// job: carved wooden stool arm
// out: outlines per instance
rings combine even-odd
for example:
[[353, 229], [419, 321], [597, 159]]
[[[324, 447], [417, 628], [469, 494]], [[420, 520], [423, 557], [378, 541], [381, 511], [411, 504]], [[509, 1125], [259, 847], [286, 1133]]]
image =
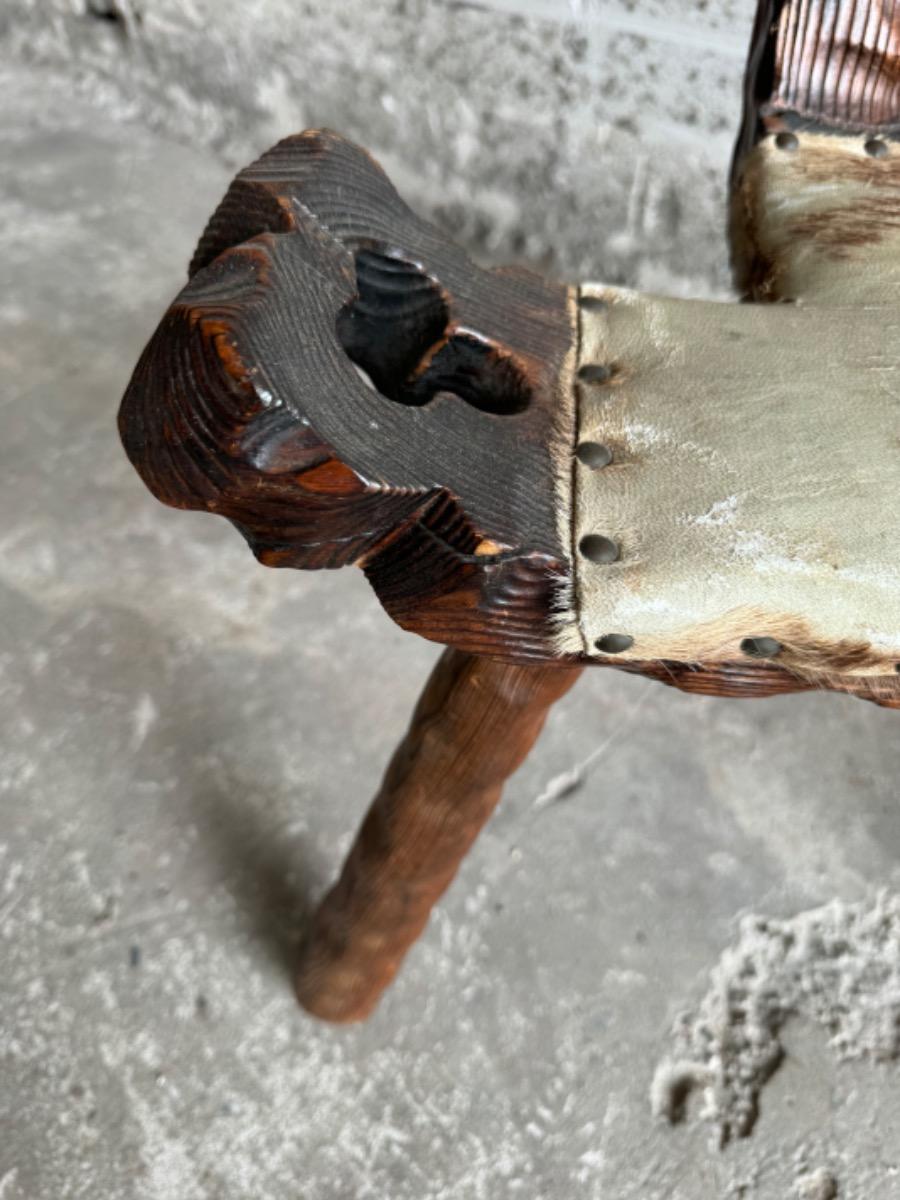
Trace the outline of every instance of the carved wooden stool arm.
[[497, 652], [523, 661], [553, 657], [552, 608], [567, 559], [553, 497], [563, 464], [569, 470], [574, 413], [565, 371], [574, 353], [574, 305], [566, 289], [523, 271], [485, 271], [408, 210], [372, 158], [334, 133], [312, 131], [286, 140], [240, 174], [211, 220], [192, 263], [191, 280], [173, 305], [143, 356], [123, 402], [120, 425], [126, 450], [150, 489], [166, 503], [218, 512], [234, 522], [261, 561], [272, 566], [315, 567], [363, 566], [390, 615], [407, 629], [476, 653]]
[[264, 564], [306, 568], [362, 567], [387, 611], [401, 626], [452, 647], [437, 668], [341, 877], [316, 918], [298, 977], [298, 993], [310, 1010], [339, 1021], [364, 1016], [389, 980], [540, 727], [549, 704], [570, 687], [581, 664], [611, 665], [698, 692], [754, 696], [829, 687], [900, 707], [900, 338], [900, 83], [900, 12], [870, 0], [761, 0], [747, 72], [744, 117], [732, 170], [731, 233], [737, 279], [750, 304], [671, 300], [592, 283], [568, 288], [519, 269], [484, 270], [408, 209], [370, 155], [331, 132], [310, 131], [285, 140], [239, 174], [206, 228], [181, 291], [141, 358], [122, 404], [119, 424], [127, 453], [154, 495], [173, 506], [205, 509], [231, 519]]

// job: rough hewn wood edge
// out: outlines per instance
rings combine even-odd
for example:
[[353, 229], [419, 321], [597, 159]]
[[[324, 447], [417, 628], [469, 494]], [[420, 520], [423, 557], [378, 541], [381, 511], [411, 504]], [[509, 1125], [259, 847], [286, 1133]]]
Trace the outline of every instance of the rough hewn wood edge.
[[[744, 294], [757, 300], [792, 299], [771, 284], [779, 268], [759, 250], [766, 233], [755, 227], [767, 218], [761, 212], [761, 197], [772, 190], [766, 175], [766, 160], [759, 150], [774, 145], [790, 154], [798, 141], [823, 144], [832, 137], [851, 148], [850, 138], [858, 139], [859, 155], [870, 141], [875, 158], [900, 136], [900, 0], [759, 0], [744, 79], [742, 119], [732, 160], [729, 229], [736, 286]], [[769, 199], [777, 209], [779, 197], [773, 194]], [[831, 157], [823, 150], [819, 156], [824, 160]]]
[[[216, 512], [231, 519], [266, 565], [314, 568], [362, 565], [389, 613], [407, 629], [466, 650], [527, 661], [555, 659], [554, 634], [567, 601], [568, 555], [558, 533], [558, 507], [565, 504], [574, 420], [567, 370], [575, 337], [569, 291], [520, 269], [484, 271], [408, 210], [370, 155], [328, 131], [312, 131], [284, 141], [239, 175], [213, 216], [192, 260], [190, 281], [167, 314], [138, 364], [120, 410], [120, 430], [130, 458], [154, 494], [168, 504]], [[366, 387], [337, 341], [335, 317], [358, 296], [354, 255], [368, 247], [383, 247], [438, 283], [449, 307], [450, 331], [480, 338], [514, 361], [533, 399], [523, 413], [493, 416], [439, 396], [420, 409], [396, 404]]]
[[796, 113], [798, 117], [838, 129], [887, 132], [900, 126], [900, 9], [895, 0], [807, 0], [789, 0], [779, 10], [774, 52], [775, 72], [772, 94], [764, 104], [763, 119], [768, 111]]
[[743, 89], [743, 115], [734, 157], [733, 174], [754, 144], [767, 134], [804, 127], [820, 132], [832, 130], [894, 136], [900, 133], [900, 2], [892, 0], [759, 0], [748, 56]]
[[599, 663], [594, 660], [594, 665], [610, 667], [654, 679], [687, 693], [732, 698], [759, 699], [800, 692], [829, 691], [841, 692], [890, 708], [900, 708], [900, 680], [895, 676], [851, 678], [825, 674], [814, 680], [804, 679], [775, 664], [756, 662], [750, 660], [725, 662], [714, 665], [665, 661], [622, 663]]

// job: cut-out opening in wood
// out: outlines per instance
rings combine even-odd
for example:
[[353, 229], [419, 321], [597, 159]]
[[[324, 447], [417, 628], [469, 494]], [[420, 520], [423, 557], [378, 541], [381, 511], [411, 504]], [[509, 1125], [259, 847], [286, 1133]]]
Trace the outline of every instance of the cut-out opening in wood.
[[363, 248], [356, 253], [357, 295], [337, 315], [337, 336], [346, 354], [383, 397], [414, 408], [429, 403], [438, 393], [449, 393], [483, 412], [508, 416], [526, 410], [531, 400], [530, 389], [521, 369], [508, 351], [473, 331], [456, 327], [451, 320], [450, 298], [437, 282], [414, 263], [397, 255]]

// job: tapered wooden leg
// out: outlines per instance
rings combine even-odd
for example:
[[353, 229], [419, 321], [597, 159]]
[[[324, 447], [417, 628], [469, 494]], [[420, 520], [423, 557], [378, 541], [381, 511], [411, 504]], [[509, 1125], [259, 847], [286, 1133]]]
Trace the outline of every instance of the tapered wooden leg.
[[506, 779], [521, 764], [540, 732], [550, 706], [570, 688], [580, 673], [579, 668], [552, 666], [515, 666], [447, 649], [438, 662], [415, 709], [409, 730], [397, 749], [338, 880], [318, 908], [299, 965], [295, 984], [301, 1004], [319, 1018], [341, 1022], [361, 1020], [371, 1012], [428, 920], [431, 908], [453, 879], [462, 860], [498, 802]]

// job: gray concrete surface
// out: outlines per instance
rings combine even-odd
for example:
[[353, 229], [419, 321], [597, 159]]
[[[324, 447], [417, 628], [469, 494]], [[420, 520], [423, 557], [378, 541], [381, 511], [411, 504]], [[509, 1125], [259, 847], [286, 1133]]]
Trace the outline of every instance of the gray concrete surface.
[[[625, 5], [558, 4], [248, 3], [243, 26], [236, 2], [120, 3], [120, 21], [89, 19], [77, 4], [10, 0], [2, 12], [0, 232], [0, 413], [0, 1165], [1, 1200], [341, 1200], [352, 1197], [398, 1200], [708, 1200], [714, 1198], [885, 1200], [900, 1195], [900, 1077], [895, 1061], [840, 1061], [823, 1026], [798, 1016], [780, 1030], [786, 1058], [763, 1089], [754, 1132], [719, 1149], [693, 1101], [678, 1126], [652, 1113], [650, 1090], [681, 1014], [695, 1012], [746, 911], [791, 918], [829, 900], [865, 904], [876, 889], [900, 889], [900, 747], [894, 715], [845, 697], [814, 695], [755, 703], [687, 697], [649, 682], [596, 670], [561, 704], [382, 1007], [365, 1027], [336, 1030], [313, 1023], [293, 1006], [286, 965], [309, 906], [335, 869], [437, 650], [393, 628], [357, 574], [266, 572], [222, 521], [164, 510], [145, 494], [117, 446], [113, 412], [139, 350], [181, 278], [194, 238], [235, 166], [293, 127], [327, 122], [374, 146], [415, 201], [485, 257], [513, 257], [664, 290], [722, 294], [728, 278], [719, 216], [750, 5]], [[691, 120], [681, 91], [692, 69], [701, 93]], [[864, 980], [842, 998], [848, 1013], [866, 997]]]
[[[71, 91], [88, 95], [105, 109], [193, 148], [203, 145], [235, 170], [282, 135], [307, 126], [329, 125], [364, 143], [379, 157], [404, 194], [487, 260], [522, 259], [573, 277], [599, 273], [608, 281], [707, 294], [728, 288], [722, 217], [724, 176], [739, 108], [739, 82], [752, 16], [752, 0], [522, 0], [448, 0], [63, 0], [5, 0], [0, 9], [0, 43], [45, 76], [62, 72]], [[85, 10], [116, 16], [117, 20], [89, 19]]]

